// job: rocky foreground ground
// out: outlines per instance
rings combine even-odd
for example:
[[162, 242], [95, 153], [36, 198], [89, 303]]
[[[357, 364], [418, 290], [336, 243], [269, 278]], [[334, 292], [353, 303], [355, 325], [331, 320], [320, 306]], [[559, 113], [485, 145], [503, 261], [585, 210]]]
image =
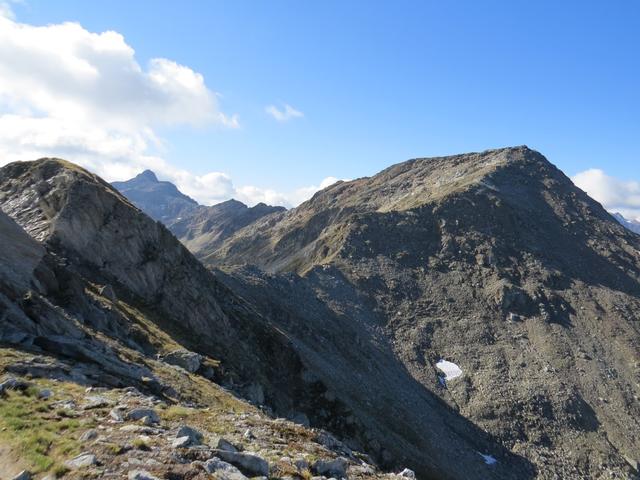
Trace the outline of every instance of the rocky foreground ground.
[[269, 418], [259, 408], [236, 398], [230, 393], [177, 366], [169, 366], [165, 374], [175, 376], [195, 401], [163, 398], [144, 394], [134, 387], [112, 388], [89, 386], [92, 366], [67, 363], [46, 355], [31, 355], [5, 348], [0, 350], [4, 378], [0, 385], [0, 452], [1, 478], [26, 480], [30, 478], [105, 478], [141, 480], [165, 479], [170, 480], [218, 478], [232, 480], [251, 478], [356, 478], [414, 478], [413, 473], [407, 469], [399, 475], [381, 473], [366, 455], [353, 451], [326, 431], [307, 428], [284, 419]]

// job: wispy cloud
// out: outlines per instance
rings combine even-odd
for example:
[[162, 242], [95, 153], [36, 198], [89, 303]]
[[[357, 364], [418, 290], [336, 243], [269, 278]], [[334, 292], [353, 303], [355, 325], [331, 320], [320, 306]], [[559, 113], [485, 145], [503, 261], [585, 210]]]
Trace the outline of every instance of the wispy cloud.
[[627, 180], [623, 180], [607, 175], [602, 169], [589, 169], [572, 177], [572, 181], [579, 187], [604, 206], [608, 211], [621, 213], [627, 218], [636, 220], [640, 220], [640, 182]]
[[265, 108], [265, 112], [279, 122], [285, 122], [295, 118], [300, 118], [304, 116], [303, 112], [297, 110], [288, 104], [284, 104], [282, 109], [280, 109], [274, 105], [269, 105]]

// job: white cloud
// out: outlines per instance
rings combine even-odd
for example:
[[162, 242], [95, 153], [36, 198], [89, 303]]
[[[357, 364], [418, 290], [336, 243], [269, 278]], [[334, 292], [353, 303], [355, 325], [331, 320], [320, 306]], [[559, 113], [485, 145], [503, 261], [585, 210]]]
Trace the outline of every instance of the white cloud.
[[620, 212], [627, 218], [640, 221], [640, 182], [623, 180], [607, 175], [602, 169], [589, 169], [572, 177], [572, 181], [580, 188], [586, 192], [593, 198], [599, 202], [608, 210], [612, 212]]
[[[144, 169], [152, 169], [161, 178], [174, 182], [180, 190], [204, 204], [213, 204], [235, 197], [249, 204], [261, 202], [294, 206], [309, 197], [326, 182], [285, 193], [253, 186], [235, 187], [231, 178], [221, 171], [197, 175], [172, 165], [161, 157], [165, 142], [155, 134], [158, 127], [184, 124], [191, 125], [217, 125], [226, 128], [238, 127], [238, 116], [225, 114], [219, 107], [217, 94], [208, 88], [202, 75], [188, 67], [164, 58], [153, 59], [144, 67], [137, 62], [133, 48], [127, 44], [123, 36], [116, 32], [91, 33], [75, 22], [41, 26], [33, 26], [16, 21], [10, 7], [16, 0], [0, 1], [0, 166], [13, 161], [55, 156], [80, 164], [109, 181], [129, 179]], [[283, 111], [275, 109], [274, 118], [285, 120], [303, 115], [286, 104]]]
[[283, 109], [279, 109], [274, 105], [270, 105], [265, 108], [265, 112], [271, 116], [276, 120], [280, 122], [285, 122], [291, 119], [303, 117], [305, 115], [300, 111], [299, 111], [287, 104], [284, 104]]

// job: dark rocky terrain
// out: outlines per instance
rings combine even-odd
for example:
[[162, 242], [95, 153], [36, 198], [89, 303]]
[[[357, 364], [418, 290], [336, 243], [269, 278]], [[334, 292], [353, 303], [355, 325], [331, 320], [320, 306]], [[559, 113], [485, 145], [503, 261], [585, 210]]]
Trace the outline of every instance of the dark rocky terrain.
[[121, 192], [131, 202], [149, 216], [161, 222], [196, 255], [205, 256], [213, 252], [228, 238], [238, 230], [271, 213], [286, 211], [284, 207], [272, 207], [260, 202], [252, 208], [234, 199], [211, 206], [200, 205], [194, 200], [180, 192], [172, 183], [158, 180], [154, 173], [148, 170], [125, 182], [115, 182], [111, 185]]
[[617, 220], [624, 226], [628, 229], [636, 233], [640, 234], [640, 222], [635, 221], [626, 219], [623, 215], [619, 213], [616, 213], [612, 216]]
[[[373, 177], [331, 185], [297, 208], [263, 213], [234, 224], [233, 217], [247, 211], [230, 201], [206, 232], [225, 232], [192, 248], [212, 270], [206, 270], [162, 225], [151, 220], [106, 183], [74, 165], [54, 159], [14, 163], [0, 169], [0, 206], [12, 219], [0, 217], [6, 251], [0, 272], [0, 323], [4, 345], [2, 368], [12, 375], [32, 376], [40, 389], [57, 389], [48, 382], [54, 377], [77, 404], [82, 396], [76, 385], [104, 388], [110, 402], [124, 411], [159, 404], [161, 432], [138, 432], [155, 454], [149, 470], [165, 478], [191, 478], [202, 469], [194, 452], [225, 462], [225, 453], [220, 453], [218, 418], [231, 442], [268, 457], [271, 477], [344, 476], [360, 478], [384, 476], [374, 465], [397, 472], [409, 466], [423, 479], [638, 478], [640, 393], [640, 237], [627, 230], [537, 152], [519, 147], [443, 158], [414, 160], [393, 166]], [[210, 446], [173, 451], [167, 444], [181, 425], [170, 410], [190, 407], [196, 405], [188, 420], [198, 426]], [[120, 474], [137, 464], [128, 460], [137, 447], [113, 456], [96, 443], [94, 454], [104, 463], [69, 475], [105, 475], [104, 467]], [[320, 471], [315, 463], [318, 452], [331, 460], [342, 454], [347, 471]], [[251, 417], [265, 430], [261, 445], [242, 435]], [[288, 417], [299, 424], [325, 428], [343, 441], [328, 440], [323, 432], [269, 419], [269, 415]], [[0, 456], [18, 448], [0, 434]], [[95, 422], [108, 429], [102, 418], [83, 413], [78, 421]], [[300, 469], [287, 459], [306, 455], [311, 461]], [[132, 441], [113, 430], [106, 443]], [[245, 397], [263, 410], [240, 413], [251, 406], [236, 398]], [[296, 445], [293, 453], [285, 452], [283, 442]], [[218, 466], [216, 477], [232, 475]], [[286, 435], [272, 425], [288, 425]], [[126, 394], [132, 386], [144, 394]]]

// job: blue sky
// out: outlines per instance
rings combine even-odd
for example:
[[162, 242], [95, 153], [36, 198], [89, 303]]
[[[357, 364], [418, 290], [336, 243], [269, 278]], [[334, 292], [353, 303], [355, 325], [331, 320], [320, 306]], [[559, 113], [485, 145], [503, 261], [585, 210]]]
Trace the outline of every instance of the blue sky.
[[[28, 0], [12, 4], [15, 21], [33, 26], [74, 21], [90, 32], [117, 31], [135, 52], [135, 60], [144, 68], [152, 58], [167, 58], [203, 75], [207, 88], [218, 94], [217, 108], [230, 118], [237, 114], [237, 129], [215, 123], [194, 126], [180, 122], [152, 126], [163, 145], [156, 153], [171, 164], [200, 176], [212, 171], [225, 173], [235, 184], [282, 192], [319, 184], [324, 177], [349, 178], [370, 175], [390, 165], [413, 157], [443, 155], [524, 143], [540, 151], [570, 176], [596, 167], [608, 178], [625, 183], [630, 195], [640, 194], [629, 181], [640, 180], [640, 88], [640, 3], [633, 1], [392, 1], [321, 1], [93, 2]], [[283, 110], [287, 104], [304, 115], [278, 122], [264, 110], [269, 104]]]

